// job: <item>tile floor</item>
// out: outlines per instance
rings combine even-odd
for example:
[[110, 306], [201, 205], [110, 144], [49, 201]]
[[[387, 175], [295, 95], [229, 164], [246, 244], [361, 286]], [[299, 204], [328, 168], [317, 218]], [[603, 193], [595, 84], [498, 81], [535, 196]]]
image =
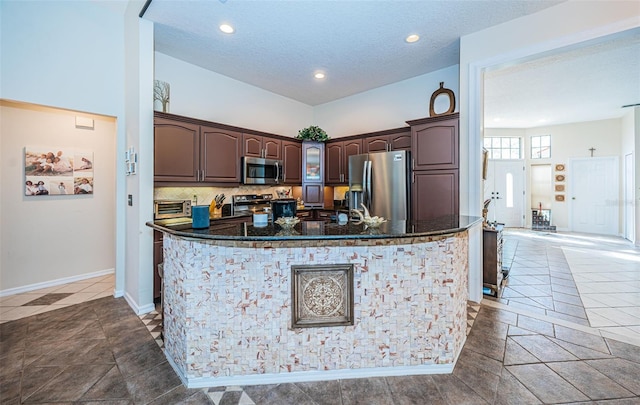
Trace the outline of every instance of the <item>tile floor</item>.
[[[578, 236], [507, 230], [506, 262], [512, 262], [512, 270], [504, 291], [512, 295], [498, 299], [485, 299], [480, 307], [469, 310], [470, 334], [452, 375], [414, 376], [204, 389], [185, 389], [156, 345], [158, 315], [153, 313], [137, 317], [123, 299], [101, 298], [80, 286], [17, 295], [0, 299], [0, 403], [5, 404], [33, 403], [96, 404], [358, 404], [479, 404], [592, 403], [640, 404], [640, 339], [636, 339], [638, 301], [633, 286], [638, 287], [636, 261], [638, 250], [616, 238], [590, 245]], [[524, 288], [527, 280], [539, 282], [533, 290]], [[78, 304], [66, 304], [82, 297], [90, 301]], [[609, 283], [624, 283], [619, 290]], [[599, 279], [602, 274], [610, 274], [609, 280]], [[582, 308], [584, 315], [572, 307]], [[587, 326], [593, 319], [595, 328]]]

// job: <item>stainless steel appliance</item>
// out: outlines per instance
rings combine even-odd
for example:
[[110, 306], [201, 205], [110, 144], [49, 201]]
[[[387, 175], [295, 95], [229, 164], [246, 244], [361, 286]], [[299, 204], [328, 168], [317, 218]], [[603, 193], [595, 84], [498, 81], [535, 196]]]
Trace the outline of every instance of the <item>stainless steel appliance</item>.
[[191, 200], [154, 200], [154, 219], [162, 219], [184, 217], [191, 217]]
[[234, 195], [232, 198], [232, 214], [235, 215], [259, 213], [267, 212], [271, 212], [271, 201], [273, 198], [273, 194], [247, 194], [245, 195]]
[[271, 201], [271, 207], [273, 219], [274, 223], [279, 217], [292, 217], [296, 216], [297, 203], [297, 199], [277, 199]]
[[361, 203], [365, 205], [369, 211], [371, 216], [380, 216], [386, 219], [399, 220], [405, 220], [409, 219], [410, 176], [409, 155], [407, 151], [398, 151], [374, 153], [349, 156], [349, 208], [362, 210]]
[[283, 161], [281, 160], [268, 159], [252, 157], [242, 157], [243, 179], [243, 184], [280, 184], [283, 180]]

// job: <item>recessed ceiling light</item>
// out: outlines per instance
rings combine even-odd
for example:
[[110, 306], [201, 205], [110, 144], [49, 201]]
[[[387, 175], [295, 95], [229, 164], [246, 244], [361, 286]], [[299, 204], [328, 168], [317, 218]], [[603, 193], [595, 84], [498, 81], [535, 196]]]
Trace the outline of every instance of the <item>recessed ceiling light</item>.
[[405, 38], [405, 41], [408, 43], [412, 43], [416, 42], [420, 39], [419, 35], [415, 34], [411, 34]]
[[321, 72], [316, 72], [314, 75], [315, 78], [318, 79], [324, 79], [325, 77], [325, 73]]
[[231, 25], [227, 24], [221, 24], [219, 27], [219, 28], [223, 33], [230, 34], [234, 33], [235, 30], [234, 29]]

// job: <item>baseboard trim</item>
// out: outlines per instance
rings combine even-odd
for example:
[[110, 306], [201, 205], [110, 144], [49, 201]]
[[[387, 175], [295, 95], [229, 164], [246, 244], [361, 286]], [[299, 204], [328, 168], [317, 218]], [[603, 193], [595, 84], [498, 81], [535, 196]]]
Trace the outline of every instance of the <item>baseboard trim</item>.
[[177, 366], [169, 354], [165, 351], [166, 358], [184, 385], [188, 388], [203, 388], [225, 386], [239, 386], [286, 383], [325, 381], [344, 379], [399, 376], [418, 375], [452, 374], [455, 364], [444, 364], [409, 366], [330, 370], [322, 371], [312, 371], [247, 375], [226, 377], [207, 377], [188, 379]]
[[103, 276], [115, 273], [115, 269], [110, 269], [74, 276], [43, 282], [27, 285], [25, 286], [12, 288], [4, 290], [0, 290], [0, 297], [3, 297], [18, 294], [56, 286], [84, 280], [96, 277]]
[[134, 311], [136, 315], [140, 315], [148, 313], [154, 310], [155, 308], [154, 304], [152, 303], [142, 306], [138, 306], [137, 302], [127, 293], [125, 291], [124, 296], [125, 299], [129, 305]]

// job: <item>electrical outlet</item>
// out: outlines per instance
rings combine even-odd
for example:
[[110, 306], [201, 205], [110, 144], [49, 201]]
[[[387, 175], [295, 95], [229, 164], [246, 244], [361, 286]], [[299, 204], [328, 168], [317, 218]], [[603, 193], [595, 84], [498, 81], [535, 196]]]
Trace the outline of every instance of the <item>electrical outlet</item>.
[[129, 206], [133, 206], [133, 198], [131, 194], [129, 194], [128, 197], [128, 204]]

